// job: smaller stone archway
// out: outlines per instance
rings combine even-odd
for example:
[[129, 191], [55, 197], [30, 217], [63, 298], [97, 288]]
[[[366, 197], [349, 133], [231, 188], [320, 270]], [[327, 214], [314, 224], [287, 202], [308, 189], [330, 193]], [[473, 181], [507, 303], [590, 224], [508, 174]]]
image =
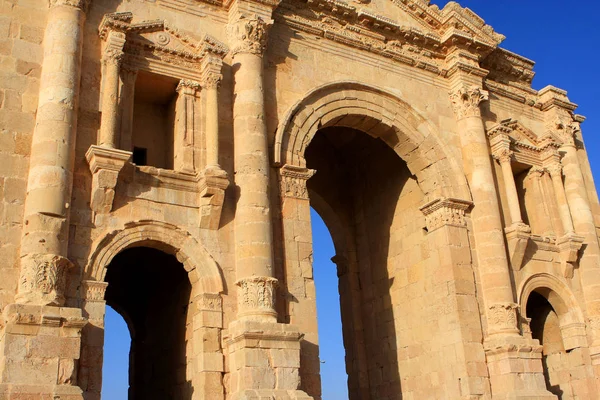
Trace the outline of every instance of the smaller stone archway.
[[[97, 240], [88, 262], [81, 291], [84, 309], [90, 321], [82, 333], [82, 361], [78, 370], [86, 383], [82, 388], [88, 398], [99, 398], [102, 379], [102, 355], [104, 343], [104, 315], [108, 297], [107, 285], [118, 284], [118, 298], [112, 293], [110, 301], [122, 301], [138, 295], [134, 289], [147, 284], [134, 278], [135, 270], [115, 275], [115, 271], [127, 271], [136, 262], [138, 274], [157, 274], [158, 278], [151, 280], [152, 287], [159, 288], [163, 285], [172, 287], [172, 296], [167, 293], [160, 298], [174, 299], [172, 307], [165, 304], [166, 310], [155, 309], [159, 319], [153, 322], [161, 326], [160, 318], [166, 321], [170, 314], [181, 311], [185, 313], [177, 319], [177, 325], [163, 331], [172, 337], [166, 341], [177, 341], [176, 347], [179, 355], [176, 361], [181, 366], [177, 372], [178, 380], [185, 375], [186, 384], [175, 386], [178, 398], [204, 397], [218, 399], [223, 397], [223, 353], [220, 342], [223, 323], [222, 294], [224, 290], [224, 283], [220, 268], [205, 248], [188, 232], [171, 224], [147, 220], [125, 223], [122, 229], [111, 231]], [[145, 296], [151, 300], [146, 307], [161, 307], [160, 299], [152, 299], [155, 289], [150, 289]], [[121, 313], [131, 330], [133, 316]], [[144, 310], [142, 321], [149, 321], [153, 314]], [[133, 398], [148, 398], [148, 394], [138, 391]], [[161, 343], [160, 333], [151, 335], [154, 342]], [[120, 268], [109, 273], [108, 266], [114, 264]], [[140, 348], [144, 352], [153, 348], [144, 343]], [[168, 332], [176, 328], [179, 332], [174, 336]], [[132, 285], [130, 295], [125, 285]], [[150, 357], [158, 357], [154, 349]], [[130, 387], [130, 395], [137, 392]], [[165, 348], [164, 354], [173, 352]], [[130, 369], [130, 383], [133, 376]], [[139, 305], [142, 300], [133, 302]], [[132, 350], [134, 338], [132, 334]]]
[[523, 334], [539, 340], [542, 347], [542, 358], [543, 372], [546, 383], [546, 388], [560, 399], [575, 398], [587, 398], [594, 390], [595, 385], [588, 347], [584, 318], [575, 298], [568, 286], [557, 278], [547, 273], [539, 273], [528, 278], [521, 286], [519, 299], [522, 315], [527, 316], [521, 321]]
[[521, 286], [519, 299], [520, 308], [524, 313], [531, 295], [534, 292], [539, 294], [545, 298], [555, 311], [559, 320], [562, 339], [566, 350], [569, 350], [580, 347], [587, 347], [587, 339], [585, 329], [586, 326], [583, 314], [572, 292], [565, 284], [555, 277], [546, 273], [540, 273], [529, 277]]

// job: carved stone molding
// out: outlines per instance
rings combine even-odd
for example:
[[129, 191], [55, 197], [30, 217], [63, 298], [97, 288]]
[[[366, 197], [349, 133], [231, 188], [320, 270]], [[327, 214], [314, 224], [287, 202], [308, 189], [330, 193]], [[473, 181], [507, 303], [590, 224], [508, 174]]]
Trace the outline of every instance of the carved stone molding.
[[203, 88], [208, 89], [215, 89], [219, 86], [222, 79], [221, 68], [222, 70], [222, 62], [221, 58], [213, 56], [208, 56], [203, 59], [201, 66], [202, 75], [201, 80], [201, 84]]
[[488, 330], [490, 335], [504, 333], [518, 333], [519, 331], [517, 324], [518, 305], [514, 303], [498, 303], [490, 305], [488, 311]]
[[200, 219], [199, 227], [203, 229], [209, 229], [213, 230], [218, 229], [226, 190], [230, 183], [227, 173], [219, 167], [210, 167], [205, 170], [199, 183], [200, 187]]
[[180, 80], [177, 86], [176, 91], [181, 94], [189, 95], [193, 96], [197, 94], [195, 93], [200, 90], [201, 86], [200, 83], [196, 82], [192, 80], [185, 79], [181, 79], [183, 80]]
[[204, 293], [196, 297], [197, 306], [199, 311], [215, 311], [222, 312], [222, 297], [218, 294], [208, 293]]
[[450, 98], [453, 108], [458, 120], [468, 117], [481, 117], [480, 103], [484, 101], [488, 100], [488, 92], [476, 86], [466, 87], [468, 86], [463, 86], [450, 92]]
[[117, 182], [119, 173], [123, 167], [128, 161], [132, 155], [131, 152], [100, 146], [92, 145], [86, 153], [86, 159], [88, 162], [90, 170], [93, 176], [91, 200], [90, 205], [92, 210], [96, 213], [101, 214], [105, 214], [111, 212], [115, 193], [115, 189]]
[[346, 257], [342, 255], [336, 255], [331, 258], [332, 262], [336, 264], [337, 268], [337, 274], [338, 278], [340, 278], [348, 274], [349, 270], [349, 265], [348, 261]]
[[278, 280], [271, 277], [253, 276], [238, 280], [235, 284], [239, 287], [238, 294], [238, 313], [239, 317], [254, 316], [261, 316], [276, 317], [275, 304], [275, 293]]
[[425, 216], [426, 224], [428, 232], [430, 233], [439, 228], [448, 225], [462, 227], [466, 227], [465, 214], [472, 206], [474, 204], [470, 201], [452, 198], [441, 198], [432, 201], [419, 208], [420, 210]]
[[101, 302], [105, 300], [105, 294], [108, 283], [99, 281], [87, 280], [82, 281], [82, 292], [81, 294], [86, 302]]
[[306, 184], [307, 180], [311, 178], [316, 172], [315, 170], [286, 164], [280, 168], [280, 186], [282, 199], [286, 198], [309, 199]]
[[86, 13], [89, 7], [90, 0], [50, 0], [50, 7], [61, 6], [68, 6], [76, 8], [81, 10]]
[[67, 259], [58, 255], [46, 254], [31, 254], [24, 256], [21, 260], [21, 267], [18, 291], [16, 298], [17, 303], [28, 304], [62, 306], [65, 300], [64, 295], [65, 288], [66, 272], [74, 265]]
[[271, 21], [266, 21], [257, 15], [249, 16], [242, 15], [234, 22], [228, 26], [228, 31], [231, 43], [231, 51], [234, 56], [241, 53], [248, 53], [262, 56], [266, 48], [268, 31], [272, 23]]
[[574, 270], [577, 266], [579, 251], [583, 247], [584, 237], [573, 233], [569, 233], [561, 238], [557, 239], [557, 245], [559, 250], [562, 274], [566, 278], [573, 278]]

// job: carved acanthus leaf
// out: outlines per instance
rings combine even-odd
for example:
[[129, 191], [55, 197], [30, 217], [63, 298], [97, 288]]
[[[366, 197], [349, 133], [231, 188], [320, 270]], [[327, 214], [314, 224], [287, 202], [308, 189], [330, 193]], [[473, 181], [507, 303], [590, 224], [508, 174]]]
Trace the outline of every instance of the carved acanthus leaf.
[[249, 53], [258, 55], [262, 55], [266, 48], [268, 31], [271, 24], [265, 21], [260, 17], [256, 15], [252, 16], [241, 15], [236, 21], [229, 25], [228, 29], [231, 43], [232, 43], [231, 50], [233, 55], [240, 53]]
[[488, 92], [476, 86], [462, 86], [455, 90], [450, 92], [450, 99], [455, 113], [458, 120], [468, 117], [476, 116], [477, 117], [481, 116], [481, 111], [479, 106], [481, 102], [488, 100]]

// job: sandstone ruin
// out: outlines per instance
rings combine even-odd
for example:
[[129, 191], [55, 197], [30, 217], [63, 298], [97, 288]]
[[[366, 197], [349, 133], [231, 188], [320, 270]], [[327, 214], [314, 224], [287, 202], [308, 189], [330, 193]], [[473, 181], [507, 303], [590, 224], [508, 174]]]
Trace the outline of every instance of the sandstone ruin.
[[0, 399], [100, 399], [106, 304], [122, 314], [132, 334], [129, 399], [292, 400], [322, 399], [309, 207], [322, 215], [335, 244], [350, 400], [433, 399], [592, 399], [597, 397], [600, 372], [600, 208], [579, 124], [584, 120], [563, 90], [550, 86], [538, 91], [531, 88], [533, 62], [500, 47], [503, 37], [472, 12], [451, 1], [442, 10], [425, 0], [49, 0], [18, 0], [4, 3], [0, 18], [0, 211], [0, 332]]

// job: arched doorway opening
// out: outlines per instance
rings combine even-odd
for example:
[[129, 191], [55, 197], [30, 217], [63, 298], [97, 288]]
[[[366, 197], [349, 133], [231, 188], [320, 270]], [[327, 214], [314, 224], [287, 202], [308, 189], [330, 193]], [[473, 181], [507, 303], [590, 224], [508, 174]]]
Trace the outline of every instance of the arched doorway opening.
[[[336, 253], [333, 259], [337, 267], [338, 284], [349, 398], [354, 399], [382, 398], [391, 391], [400, 394], [400, 383], [397, 344], [402, 343], [400, 321], [395, 304], [402, 294], [394, 289], [394, 279], [402, 258], [401, 242], [412, 233], [422, 235], [421, 228], [410, 223], [419, 217], [418, 207], [423, 199], [423, 195], [405, 162], [384, 142], [358, 130], [346, 127], [335, 126], [319, 129], [305, 152], [307, 167], [318, 171], [307, 183], [310, 203], [323, 219], [332, 235]], [[323, 380], [323, 387], [331, 385], [331, 381]]]
[[[569, 369], [569, 361], [562, 338], [559, 318], [555, 310], [545, 297], [535, 291], [530, 294], [527, 304], [527, 317], [531, 318], [530, 325], [532, 337], [539, 340], [543, 347], [542, 360], [547, 389], [561, 399], [565, 394], [565, 389], [569, 382], [561, 382], [561, 372]], [[569, 393], [572, 390], [567, 389]]]
[[190, 301], [191, 286], [187, 272], [175, 256], [151, 247], [133, 247], [122, 251], [112, 259], [106, 270], [105, 280], [108, 284], [105, 297], [106, 303], [120, 314], [126, 322], [131, 336], [131, 346], [129, 350], [129, 385], [128, 396], [129, 400], [146, 399], [163, 399], [170, 398], [187, 399], [191, 398], [191, 384], [186, 379], [187, 360], [186, 355], [186, 328], [189, 323], [188, 308]]
[[348, 400], [348, 377], [345, 364], [345, 354], [342, 330], [342, 324], [340, 308], [340, 298], [335, 260], [335, 249], [329, 230], [320, 216], [315, 210], [311, 209], [311, 223], [313, 242], [313, 273], [315, 282], [320, 349], [321, 375], [322, 382], [327, 383], [322, 386], [322, 398], [333, 400]]
[[102, 398], [106, 398], [116, 400], [128, 400], [129, 376], [129, 355], [131, 344], [131, 336], [126, 321], [111, 307], [107, 305], [104, 320], [104, 343], [102, 377]]

